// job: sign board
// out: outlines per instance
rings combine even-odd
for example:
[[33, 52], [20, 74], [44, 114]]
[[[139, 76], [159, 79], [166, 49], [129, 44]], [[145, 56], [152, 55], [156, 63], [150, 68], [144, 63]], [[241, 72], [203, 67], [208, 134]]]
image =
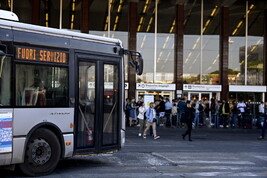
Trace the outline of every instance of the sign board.
[[[112, 82], [104, 82], [104, 88], [107, 89], [113, 89], [113, 87], [114, 83]], [[95, 82], [88, 82], [88, 88], [91, 89], [95, 89]]]
[[183, 86], [183, 90], [186, 91], [209, 91], [220, 92], [222, 89], [221, 85], [204, 85], [188, 84], [184, 84]]
[[2, 153], [11, 152], [12, 150], [12, 112], [0, 112], [0, 153]]
[[[113, 87], [114, 83], [112, 82], [105, 82], [104, 85], [105, 89], [113, 89]], [[88, 82], [88, 88], [93, 89], [95, 89], [95, 82]], [[129, 88], [129, 83], [124, 83], [125, 90], [128, 90]]]
[[144, 101], [146, 109], [148, 109], [148, 107], [149, 107], [151, 102], [154, 102], [154, 95], [146, 94], [144, 94]]
[[175, 84], [165, 84], [149, 83], [136, 83], [136, 89], [139, 90], [163, 90], [174, 91], [176, 87]]
[[182, 90], [176, 90], [176, 94], [179, 95], [183, 94], [182, 93]]
[[251, 86], [245, 85], [229, 85], [229, 91], [232, 92], [266, 92], [266, 86], [253, 86], [249, 85]]
[[129, 83], [125, 82], [124, 86], [126, 91], [127, 90], [129, 89]]

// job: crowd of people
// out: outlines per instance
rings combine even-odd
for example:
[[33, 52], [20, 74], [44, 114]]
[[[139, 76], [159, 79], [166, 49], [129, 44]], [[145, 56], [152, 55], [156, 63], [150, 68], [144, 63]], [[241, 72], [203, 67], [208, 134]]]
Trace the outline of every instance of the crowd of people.
[[[213, 98], [210, 100], [199, 100], [193, 99], [189, 100], [185, 97], [172, 100], [172, 102], [167, 98], [160, 96], [158, 100], [150, 103], [148, 108], [146, 108], [144, 101], [141, 100], [136, 102], [135, 99], [126, 99], [126, 105], [125, 109], [126, 117], [126, 126], [132, 127], [137, 125], [140, 126], [138, 136], [145, 138], [147, 138], [147, 131], [150, 130], [150, 135], [153, 135], [155, 140], [161, 137], [157, 135], [157, 127], [161, 126], [170, 127], [187, 127], [187, 131], [182, 136], [183, 140], [188, 135], [189, 141], [192, 141], [191, 136], [191, 132], [192, 128], [203, 127], [203, 126], [210, 127], [221, 127], [225, 128], [229, 127], [236, 128], [236, 127], [243, 128], [253, 128], [253, 119], [252, 106], [250, 102], [238, 101], [240, 102], [232, 101], [231, 103], [224, 99], [221, 102]], [[262, 132], [259, 139], [264, 139], [267, 119], [267, 102], [262, 102], [258, 107], [258, 111], [256, 115], [256, 126], [262, 128]]]

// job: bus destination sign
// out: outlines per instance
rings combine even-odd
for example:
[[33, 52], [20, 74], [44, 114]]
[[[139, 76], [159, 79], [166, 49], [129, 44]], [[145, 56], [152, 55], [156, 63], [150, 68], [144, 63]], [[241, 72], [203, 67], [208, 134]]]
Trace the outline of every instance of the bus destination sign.
[[24, 60], [37, 61], [45, 62], [60, 63], [66, 64], [68, 61], [68, 53], [67, 53], [63, 51], [59, 51], [47, 49], [38, 48], [22, 47], [16, 47], [16, 59]]

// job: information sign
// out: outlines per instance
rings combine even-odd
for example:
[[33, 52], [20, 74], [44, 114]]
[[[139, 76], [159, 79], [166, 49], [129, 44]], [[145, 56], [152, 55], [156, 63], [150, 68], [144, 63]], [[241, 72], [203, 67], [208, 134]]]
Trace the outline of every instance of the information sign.
[[2, 153], [11, 152], [12, 150], [12, 112], [0, 112], [0, 153]]

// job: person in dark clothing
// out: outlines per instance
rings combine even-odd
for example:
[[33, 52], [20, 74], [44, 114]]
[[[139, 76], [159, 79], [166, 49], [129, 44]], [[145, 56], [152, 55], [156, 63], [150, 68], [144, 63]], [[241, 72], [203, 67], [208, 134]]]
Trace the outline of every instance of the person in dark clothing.
[[211, 116], [211, 123], [214, 123], [215, 126], [216, 116], [216, 103], [214, 97], [213, 99], [212, 97], [210, 106]]
[[179, 117], [178, 115], [179, 121], [179, 125], [180, 127], [184, 124], [182, 123], [185, 123], [185, 118], [184, 120], [185, 116], [184, 118], [185, 114], [186, 106], [186, 102], [185, 98], [181, 98], [183, 99], [178, 103], [178, 109]]
[[267, 127], [267, 102], [265, 102], [264, 109], [264, 118], [262, 127], [261, 136], [257, 139], [261, 140], [264, 140], [265, 136], [265, 132]]
[[221, 104], [220, 109], [219, 111], [221, 115], [222, 120], [224, 128], [226, 128], [226, 124], [227, 126], [230, 110], [230, 108], [228, 102], [227, 103], [225, 99], [222, 100], [222, 106]]
[[160, 98], [160, 102], [159, 103], [156, 107], [156, 110], [159, 114], [159, 120], [160, 126], [163, 126], [164, 125], [163, 118], [164, 116], [165, 118], [165, 102], [163, 101], [163, 97], [162, 96], [158, 97]]
[[131, 103], [129, 98], [126, 99], [125, 111], [126, 125], [127, 126], [129, 126], [129, 121], [130, 107], [131, 107], [130, 104]]
[[187, 134], [188, 136], [189, 141], [192, 141], [191, 137], [192, 125], [192, 120], [194, 117], [194, 109], [191, 105], [190, 101], [187, 101], [185, 112], [185, 120], [187, 127], [187, 129], [185, 133], [181, 135], [184, 141]]
[[240, 112], [240, 111], [237, 107], [237, 102], [235, 101], [233, 101], [233, 105], [231, 109], [232, 116], [231, 117], [231, 125], [234, 129], [237, 125], [237, 121], [238, 115]]

